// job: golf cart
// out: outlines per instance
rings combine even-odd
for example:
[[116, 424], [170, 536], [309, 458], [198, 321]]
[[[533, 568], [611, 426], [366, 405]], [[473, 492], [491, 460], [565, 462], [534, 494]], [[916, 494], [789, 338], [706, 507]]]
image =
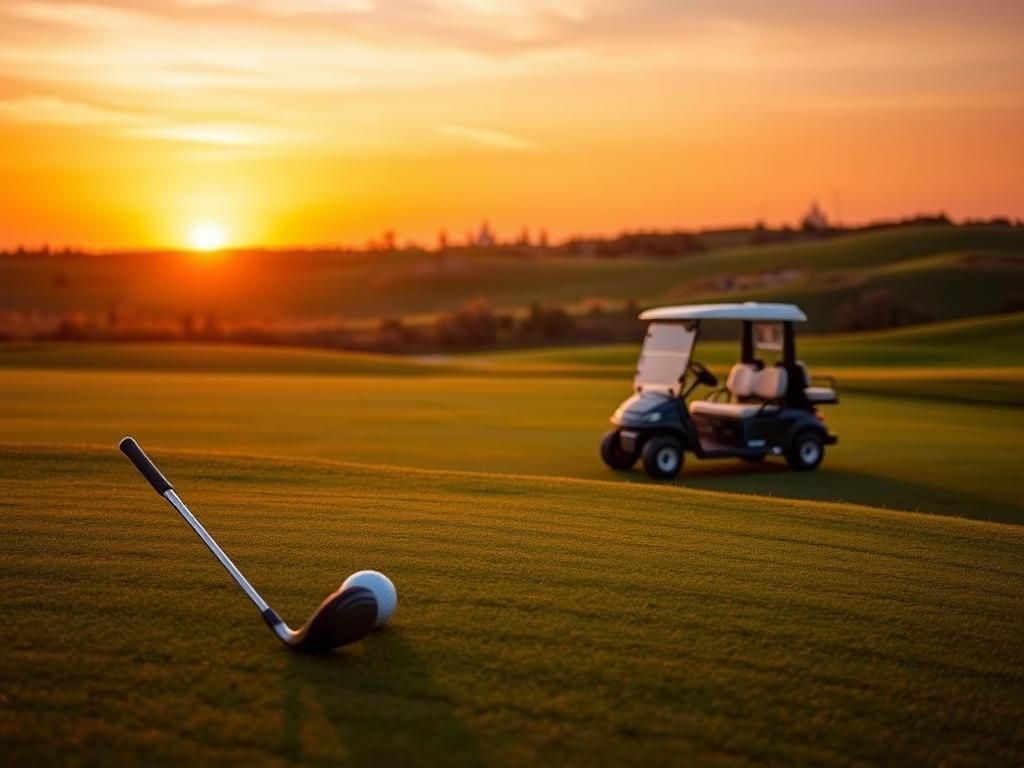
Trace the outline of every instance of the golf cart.
[[[839, 439], [829, 432], [817, 407], [838, 402], [835, 380], [830, 378], [814, 386], [807, 368], [795, 355], [795, 323], [807, 321], [804, 312], [794, 304], [742, 303], [661, 307], [642, 312], [639, 319], [650, 321], [634, 380], [635, 394], [621, 404], [610, 419], [615, 428], [603, 437], [600, 456], [609, 467], [619, 470], [629, 469], [640, 459], [646, 472], [655, 479], [672, 479], [682, 470], [685, 450], [700, 458], [739, 458], [758, 463], [769, 456], [784, 456], [791, 469], [806, 471], [815, 469], [823, 460], [825, 446], [835, 444]], [[725, 386], [715, 389], [704, 399], [687, 400], [698, 386], [718, 387], [718, 378], [692, 356], [703, 322], [726, 320], [741, 322], [739, 361], [730, 370]], [[777, 359], [769, 365], [757, 355], [764, 353]]]

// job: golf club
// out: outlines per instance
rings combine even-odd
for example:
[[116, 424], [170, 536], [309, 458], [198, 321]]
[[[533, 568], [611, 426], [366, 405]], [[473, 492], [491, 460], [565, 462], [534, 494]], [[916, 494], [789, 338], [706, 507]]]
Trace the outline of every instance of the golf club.
[[342, 587], [328, 595], [300, 629], [292, 630], [264, 600], [180, 499], [170, 483], [132, 437], [125, 437], [119, 444], [120, 450], [126, 455], [159, 495], [165, 498], [191, 527], [259, 610], [264, 620], [280, 640], [291, 650], [315, 653], [325, 652], [360, 639], [374, 628], [378, 614], [378, 602], [372, 590], [362, 586]]

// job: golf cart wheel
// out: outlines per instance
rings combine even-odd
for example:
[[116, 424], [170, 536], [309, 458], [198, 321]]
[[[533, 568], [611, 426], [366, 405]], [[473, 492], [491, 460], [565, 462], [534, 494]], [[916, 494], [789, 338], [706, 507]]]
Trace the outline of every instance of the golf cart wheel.
[[797, 434], [786, 453], [786, 461], [792, 469], [799, 471], [812, 471], [819, 466], [824, 457], [824, 441], [822, 435], [816, 431], [806, 430]]
[[668, 480], [677, 476], [682, 468], [684, 460], [684, 454], [682, 446], [677, 438], [669, 436], [657, 436], [647, 441], [642, 450], [642, 458], [644, 469], [653, 479]]
[[600, 447], [601, 458], [608, 467], [617, 470], [626, 470], [631, 468], [635, 463], [638, 457], [637, 453], [630, 453], [621, 448], [620, 434], [618, 430], [613, 430], [606, 433], [602, 439]]

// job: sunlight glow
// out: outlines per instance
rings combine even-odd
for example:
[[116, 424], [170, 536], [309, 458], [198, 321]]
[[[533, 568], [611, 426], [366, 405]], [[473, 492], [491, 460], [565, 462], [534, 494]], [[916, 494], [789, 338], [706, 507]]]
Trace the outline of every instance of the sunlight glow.
[[189, 233], [189, 245], [194, 251], [211, 252], [223, 248], [226, 243], [226, 233], [223, 227], [215, 222], [205, 221], [194, 224]]

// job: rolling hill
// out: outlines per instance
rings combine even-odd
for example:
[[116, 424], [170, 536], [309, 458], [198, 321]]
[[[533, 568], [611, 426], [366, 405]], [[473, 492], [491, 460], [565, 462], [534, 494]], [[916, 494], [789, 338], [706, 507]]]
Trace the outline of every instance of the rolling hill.
[[1005, 226], [927, 226], [877, 230], [814, 242], [722, 249], [670, 258], [635, 257], [615, 259], [516, 252], [512, 250], [469, 249], [440, 255], [408, 252], [364, 254], [240, 252], [223, 255], [221, 261], [206, 263], [186, 254], [116, 254], [100, 256], [10, 256], [0, 259], [0, 283], [18, 287], [1, 297], [0, 313], [88, 313], [104, 319], [115, 312], [123, 322], [134, 315], [160, 317], [176, 323], [184, 316], [213, 314], [221, 321], [293, 322], [327, 318], [357, 320], [429, 315], [454, 308], [480, 296], [501, 309], [519, 309], [534, 302], [571, 304], [594, 298], [610, 302], [636, 301], [643, 304], [742, 299], [795, 300], [808, 306], [814, 331], [832, 331], [842, 327], [838, 309], [867, 293], [884, 289], [934, 320], [994, 313], [1019, 304], [1024, 294], [1024, 229]]

